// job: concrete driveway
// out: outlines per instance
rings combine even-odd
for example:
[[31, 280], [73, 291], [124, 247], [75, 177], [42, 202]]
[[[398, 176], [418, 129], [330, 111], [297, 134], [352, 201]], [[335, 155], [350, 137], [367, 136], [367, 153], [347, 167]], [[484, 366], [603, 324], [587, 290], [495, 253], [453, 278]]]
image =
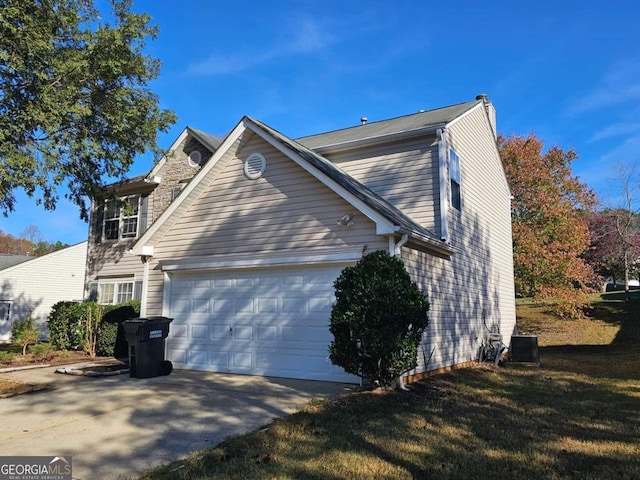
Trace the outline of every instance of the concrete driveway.
[[124, 375], [109, 377], [89, 377], [58, 374], [51, 367], [1, 374], [2, 378], [35, 383], [48, 383], [56, 385], [53, 390], [27, 394], [0, 400], [0, 455], [72, 456], [74, 479], [92, 480], [98, 478], [107, 480], [136, 475], [144, 470], [185, 456], [194, 451], [210, 448], [229, 436], [245, 433], [267, 424], [274, 418], [289, 414], [303, 407], [313, 398], [327, 398], [349, 392], [350, 388], [344, 384], [221, 374], [176, 370], [169, 376], [146, 379], [134, 379]]

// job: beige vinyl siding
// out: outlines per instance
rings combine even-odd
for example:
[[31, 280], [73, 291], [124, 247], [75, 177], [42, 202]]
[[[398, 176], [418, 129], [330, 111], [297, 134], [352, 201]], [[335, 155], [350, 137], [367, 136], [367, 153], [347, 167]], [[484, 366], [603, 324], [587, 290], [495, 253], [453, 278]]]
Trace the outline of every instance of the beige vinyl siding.
[[163, 304], [164, 274], [161, 269], [161, 266], [157, 259], [151, 258], [149, 261], [149, 273], [147, 289], [147, 316], [160, 316], [164, 313], [162, 308]]
[[[241, 253], [262, 252], [294, 248], [306, 248], [375, 243], [386, 246], [385, 240], [375, 237], [375, 224], [361, 214], [356, 214], [354, 208], [277, 150], [255, 135], [206, 190], [156, 246], [156, 254], [158, 258]], [[243, 162], [248, 155], [257, 151], [263, 153], [267, 159], [266, 173], [257, 180], [248, 180], [243, 173]], [[345, 214], [354, 214], [354, 224], [349, 227], [336, 225], [337, 220]]]
[[[454, 123], [447, 131], [447, 139], [460, 157], [462, 204], [461, 211], [449, 208], [449, 228], [451, 244], [457, 250], [450, 260], [436, 258], [408, 249], [403, 249], [403, 259], [414, 279], [427, 294], [431, 303], [430, 324], [422, 346], [427, 356], [434, 348], [429, 370], [462, 363], [476, 358], [478, 348], [486, 331], [495, 323], [500, 327], [504, 342], [508, 344], [515, 325], [515, 295], [513, 283], [513, 270], [510, 211], [510, 195], [492, 134], [484, 111], [480, 106]], [[424, 370], [421, 364], [416, 371]]]
[[433, 232], [439, 232], [439, 189], [438, 156], [437, 144], [434, 136], [430, 135], [404, 141], [377, 145], [370, 147], [324, 155], [330, 160], [378, 194], [399, 208], [413, 219]]
[[431, 256], [425, 253], [403, 248], [402, 258], [413, 279], [427, 296], [431, 305], [429, 313], [429, 325], [419, 351], [417, 372], [423, 371], [423, 357], [431, 357], [428, 369], [433, 370], [466, 362], [475, 359], [481, 338], [482, 316], [492, 309], [490, 303], [492, 299], [485, 287], [485, 283], [481, 271], [475, 270], [470, 262], [458, 253], [450, 260]]
[[513, 275], [513, 259], [511, 225], [511, 196], [497, 148], [493, 131], [482, 104], [452, 125], [448, 132], [450, 142], [460, 156], [462, 205], [461, 213], [453, 210], [449, 220], [452, 244], [476, 253], [476, 257], [484, 259], [483, 266], [489, 286], [485, 287], [487, 294], [492, 296], [494, 307], [487, 315], [487, 323], [497, 322], [507, 344], [515, 326], [515, 293]]
[[[147, 310], [149, 315], [162, 314], [163, 274], [157, 262], [177, 259], [187, 261], [193, 257], [217, 257], [241, 254], [276, 254], [280, 252], [285, 255], [313, 253], [314, 249], [335, 249], [358, 246], [369, 251], [388, 248], [388, 238], [375, 235], [375, 224], [298, 165], [253, 133], [250, 138], [245, 138], [237, 154], [221, 160], [210, 180], [201, 182], [202, 191], [157, 243], [150, 271]], [[249, 180], [243, 173], [244, 160], [253, 152], [261, 152], [268, 159], [265, 174], [257, 180]], [[353, 226], [337, 225], [337, 221], [345, 214], [353, 214]]]
[[192, 204], [197, 201], [207, 190], [210, 184], [215, 182], [220, 173], [224, 171], [231, 160], [235, 158], [235, 153], [241, 144], [246, 143], [246, 132], [235, 141], [207, 174], [195, 184], [193, 191], [181, 202], [175, 212], [165, 220], [158, 230], [147, 243], [152, 244], [162, 239], [165, 234], [173, 229], [175, 225], [189, 210]]
[[135, 275], [139, 281], [142, 277], [142, 273], [143, 267], [139, 256], [133, 255], [127, 253], [134, 243], [136, 239], [132, 239], [124, 241], [108, 241], [98, 244], [93, 243], [89, 245], [87, 265], [87, 285], [99, 278], [131, 275]]

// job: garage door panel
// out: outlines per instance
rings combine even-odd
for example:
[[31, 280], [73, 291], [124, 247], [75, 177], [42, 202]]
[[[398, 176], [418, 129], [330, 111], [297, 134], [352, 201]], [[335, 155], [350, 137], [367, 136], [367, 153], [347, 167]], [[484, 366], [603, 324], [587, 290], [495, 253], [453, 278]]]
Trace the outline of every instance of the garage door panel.
[[294, 325], [290, 326], [285, 326], [281, 328], [281, 337], [283, 341], [288, 343], [295, 342], [304, 342], [304, 344], [321, 342], [326, 344], [327, 336], [326, 328], [318, 326]]
[[271, 325], [258, 325], [256, 329], [257, 339], [259, 341], [278, 341], [278, 327]]
[[167, 343], [169, 357], [178, 367], [225, 372], [247, 373], [296, 378], [343, 381], [358, 381], [355, 377], [346, 374], [328, 360], [328, 348], [331, 338], [328, 328], [331, 308], [334, 300], [333, 284], [342, 267], [276, 268], [235, 271], [222, 271], [199, 274], [176, 273], [171, 276], [170, 316], [174, 318]]
[[184, 339], [188, 338], [188, 325], [181, 325], [173, 323], [170, 326], [171, 337], [178, 339]]
[[231, 354], [232, 362], [231, 366], [233, 371], [238, 372], [245, 371], [248, 373], [252, 371], [254, 367], [253, 356], [253, 352], [241, 351], [236, 351]]
[[203, 324], [196, 324], [191, 326], [190, 338], [195, 339], [208, 339], [209, 335], [209, 325], [207, 324], [201, 325]]
[[206, 367], [208, 362], [208, 350], [203, 349], [199, 348], [196, 348], [188, 350], [188, 364], [198, 367]]

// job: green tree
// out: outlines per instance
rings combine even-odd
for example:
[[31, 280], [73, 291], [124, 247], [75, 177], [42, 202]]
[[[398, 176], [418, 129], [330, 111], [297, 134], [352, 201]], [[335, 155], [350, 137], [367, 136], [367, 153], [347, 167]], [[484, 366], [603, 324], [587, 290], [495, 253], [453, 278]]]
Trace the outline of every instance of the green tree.
[[[571, 173], [571, 162], [577, 158], [576, 151], [553, 147], [543, 152], [543, 142], [531, 133], [528, 137], [515, 136], [498, 138], [501, 157], [513, 196], [512, 215], [514, 266], [516, 293], [522, 296], [550, 298], [555, 299], [559, 314], [566, 316], [580, 315], [581, 308], [586, 301], [585, 288], [593, 279], [593, 272], [581, 256], [589, 248], [590, 238], [586, 212], [590, 211], [595, 204], [595, 195]], [[579, 291], [576, 286], [583, 287]]]
[[173, 112], [159, 108], [157, 96], [149, 90], [148, 83], [159, 75], [159, 61], [143, 54], [145, 40], [157, 36], [157, 28], [151, 24], [149, 15], [130, 12], [131, 0], [112, 0], [113, 24], [103, 21], [92, 0], [0, 0], [0, 210], [6, 215], [15, 208], [15, 191], [21, 188], [47, 209], [54, 209], [59, 196], [58, 188], [66, 185], [69, 193], [64, 195], [79, 206], [81, 218], [88, 218], [87, 198], [101, 198], [104, 177], [123, 178], [137, 155], [149, 151], [158, 153], [157, 131], [166, 131], [175, 120]]
[[412, 281], [401, 260], [383, 251], [376, 251], [365, 256], [355, 266], [345, 268], [335, 282], [336, 303], [331, 309], [330, 332], [335, 336], [329, 348], [331, 361], [349, 373], [363, 377], [388, 388], [403, 373], [415, 367], [417, 363], [417, 349], [428, 323], [429, 302]]

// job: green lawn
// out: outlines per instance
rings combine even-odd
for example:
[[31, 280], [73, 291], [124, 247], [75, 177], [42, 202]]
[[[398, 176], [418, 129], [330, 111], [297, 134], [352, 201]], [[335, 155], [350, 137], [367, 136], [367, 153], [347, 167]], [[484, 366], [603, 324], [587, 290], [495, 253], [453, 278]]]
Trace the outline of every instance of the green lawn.
[[541, 368], [508, 364], [505, 368], [483, 365], [440, 376], [412, 385], [412, 392], [366, 393], [355, 394], [335, 402], [310, 405], [306, 410], [273, 422], [268, 429], [228, 440], [211, 451], [197, 453], [186, 459], [148, 473], [143, 479], [261, 478], [330, 480], [343, 478], [428, 479], [453, 478], [640, 479], [640, 302], [636, 299], [628, 308], [616, 293], [597, 297], [588, 319], [576, 321], [562, 321], [548, 314], [544, 305], [521, 301], [518, 305], [520, 333], [537, 333], [540, 342]]

